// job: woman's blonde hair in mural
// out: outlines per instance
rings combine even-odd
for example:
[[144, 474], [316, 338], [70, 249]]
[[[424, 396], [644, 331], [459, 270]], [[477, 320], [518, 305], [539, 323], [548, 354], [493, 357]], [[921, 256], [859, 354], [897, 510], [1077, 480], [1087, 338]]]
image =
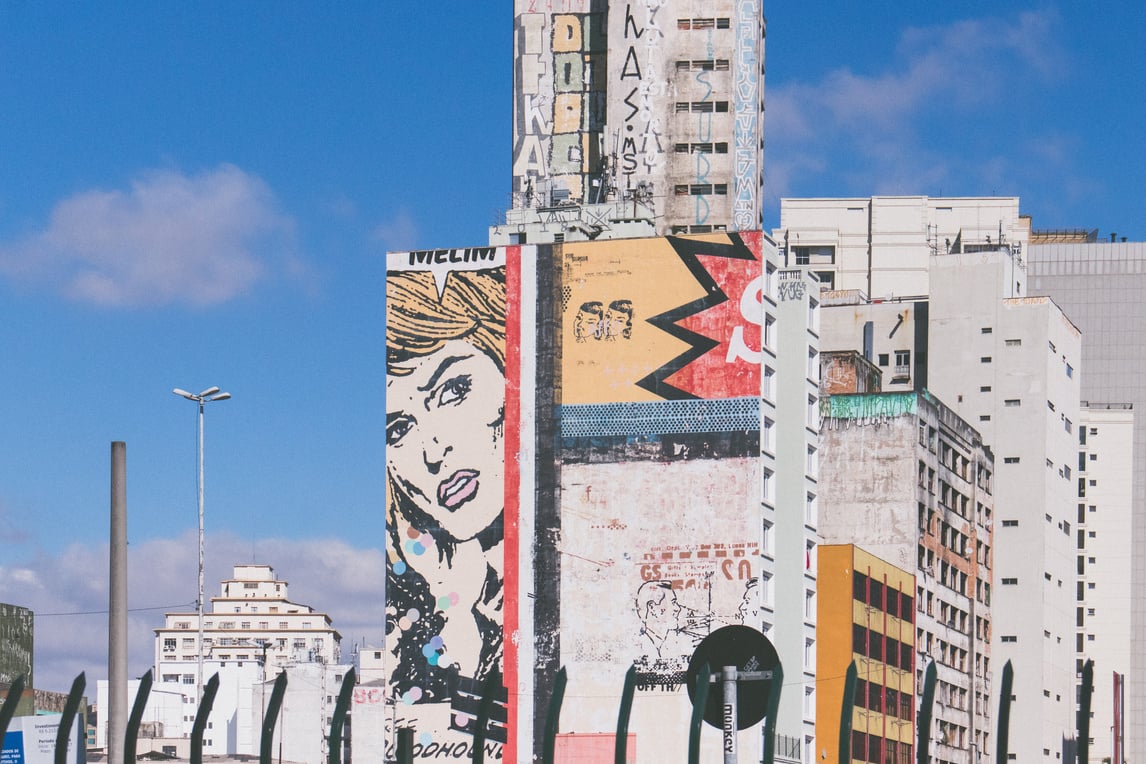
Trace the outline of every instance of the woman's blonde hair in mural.
[[410, 372], [402, 365], [407, 360], [433, 353], [450, 340], [466, 340], [487, 354], [495, 363], [500, 371], [505, 372], [506, 340], [505, 269], [477, 271], [453, 271], [449, 273], [440, 297], [433, 273], [426, 271], [392, 272], [387, 275], [386, 310], [387, 375], [403, 376]]

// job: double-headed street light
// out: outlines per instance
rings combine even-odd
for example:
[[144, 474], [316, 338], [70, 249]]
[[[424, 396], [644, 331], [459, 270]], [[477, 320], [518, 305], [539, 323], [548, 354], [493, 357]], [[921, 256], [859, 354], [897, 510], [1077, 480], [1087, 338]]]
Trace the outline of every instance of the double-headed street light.
[[204, 638], [204, 420], [205, 403], [230, 399], [230, 393], [220, 391], [219, 386], [213, 386], [195, 395], [179, 388], [174, 389], [173, 393], [187, 399], [198, 403], [198, 544], [198, 596], [197, 605], [198, 627], [198, 648], [196, 690], [196, 701], [197, 705], [201, 702], [203, 686]]

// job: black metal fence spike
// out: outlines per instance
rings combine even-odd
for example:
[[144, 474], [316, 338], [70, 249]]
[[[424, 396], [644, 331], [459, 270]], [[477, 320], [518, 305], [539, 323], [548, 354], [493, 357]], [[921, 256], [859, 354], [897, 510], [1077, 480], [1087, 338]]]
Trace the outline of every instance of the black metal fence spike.
[[996, 756], [995, 761], [999, 764], [1004, 764], [1008, 761], [1009, 749], [1009, 722], [1013, 681], [1013, 668], [1010, 660], [1007, 660], [1003, 667], [1001, 676], [996, 739]]
[[484, 763], [486, 733], [494, 702], [499, 689], [502, 685], [501, 673], [495, 669], [486, 677], [482, 687], [482, 694], [475, 723], [475, 730], [473, 738], [472, 761], [478, 764]]
[[769, 694], [764, 729], [764, 738], [763, 742], [764, 748], [762, 759], [763, 764], [773, 764], [775, 752], [776, 724], [784, 677], [783, 667], [778, 661], [772, 670], [772, 677], [769, 683]]
[[1090, 713], [1093, 691], [1093, 659], [1087, 659], [1083, 668], [1077, 722], [1077, 764], [1089, 764]]
[[917, 764], [928, 764], [930, 759], [929, 752], [931, 733], [931, 725], [933, 713], [935, 690], [937, 682], [937, 671], [936, 662], [932, 660], [925, 671], [923, 696], [921, 701], [917, 723]]
[[630, 718], [636, 683], [636, 667], [634, 663], [627, 671], [624, 682], [621, 702], [619, 710], [615, 744], [614, 764], [626, 764], [628, 726]]
[[206, 727], [220, 683], [218, 673], [215, 673], [205, 685], [192, 728], [190, 764], [202, 764], [203, 758], [203, 738]]
[[344, 676], [331, 721], [330, 731], [328, 739], [328, 764], [341, 764], [344, 726], [348, 714], [356, 679], [355, 669], [351, 667]]
[[141, 678], [135, 699], [126, 725], [123, 750], [125, 764], [129, 764], [136, 761], [138, 735], [147, 701], [153, 684], [152, 670], [148, 670]]
[[554, 685], [553, 692], [551, 696], [546, 720], [543, 744], [543, 764], [553, 764], [555, 756], [555, 741], [559, 723], [559, 717], [567, 681], [567, 673], [564, 665], [558, 672]]
[[856, 663], [852, 659], [845, 674], [845, 680], [840, 715], [838, 751], [838, 764], [848, 764], [851, 760], [851, 744], [855, 697], [855, 691], [857, 680], [857, 670]]
[[279, 713], [284, 699], [287, 682], [287, 675], [284, 669], [276, 678], [261, 730], [260, 753], [260, 764], [272, 764], [273, 754], [273, 739]]
[[696, 686], [689, 732], [688, 760], [689, 764], [699, 764], [700, 750], [700, 738], [708, 696], [711, 676], [711, 667], [706, 661], [700, 668], [697, 677]]
[[67, 756], [69, 740], [74, 720], [79, 710], [86, 683], [85, 673], [81, 672], [74, 680], [65, 704], [63, 713], [57, 733], [54, 752], [54, 758], [55, 764], [67, 764]]

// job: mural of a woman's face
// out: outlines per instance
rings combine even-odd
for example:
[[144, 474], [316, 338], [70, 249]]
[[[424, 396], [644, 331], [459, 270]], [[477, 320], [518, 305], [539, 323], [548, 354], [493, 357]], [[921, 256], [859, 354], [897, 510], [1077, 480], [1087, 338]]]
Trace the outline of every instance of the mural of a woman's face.
[[470, 540], [493, 523], [502, 512], [504, 501], [504, 425], [505, 378], [490, 356], [465, 340], [449, 340], [437, 351], [402, 364], [410, 373], [404, 376], [387, 376], [386, 460], [389, 477], [406, 498], [457, 541]]

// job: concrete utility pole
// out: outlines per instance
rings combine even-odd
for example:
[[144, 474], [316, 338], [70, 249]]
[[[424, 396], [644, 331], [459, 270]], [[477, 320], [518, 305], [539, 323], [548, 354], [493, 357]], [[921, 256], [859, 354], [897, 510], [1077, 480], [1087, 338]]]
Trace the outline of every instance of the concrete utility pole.
[[109, 602], [109, 632], [108, 652], [109, 704], [107, 724], [107, 748], [110, 762], [122, 762], [127, 719], [127, 576], [126, 489], [126, 443], [114, 440], [111, 445]]

